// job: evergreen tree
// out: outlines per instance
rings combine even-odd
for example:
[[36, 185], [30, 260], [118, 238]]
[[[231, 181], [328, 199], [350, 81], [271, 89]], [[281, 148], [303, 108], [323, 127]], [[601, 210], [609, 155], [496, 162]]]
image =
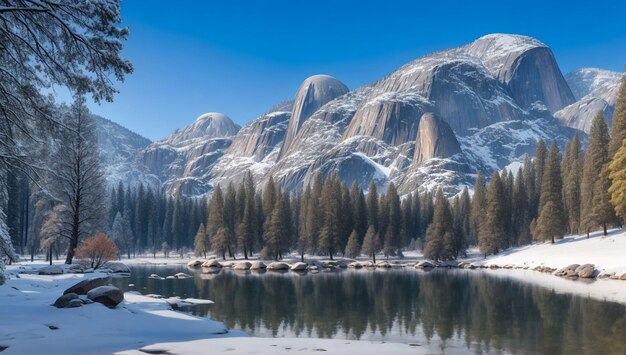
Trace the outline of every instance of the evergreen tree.
[[268, 228], [265, 234], [265, 244], [263, 254], [277, 260], [279, 259], [281, 250], [281, 242], [289, 238], [288, 223], [289, 216], [285, 202], [285, 198], [279, 196], [272, 212]]
[[237, 213], [236, 198], [236, 190], [232, 181], [230, 181], [227, 186], [226, 194], [224, 197], [224, 220], [226, 228], [228, 235], [228, 247], [227, 247], [229, 256], [235, 259], [236, 247], [235, 230], [237, 221], [236, 217]]
[[524, 176], [524, 173], [521, 168], [516, 175], [513, 191], [512, 204], [514, 207], [512, 211], [512, 234], [514, 238], [514, 245], [521, 245], [530, 243], [531, 239], [530, 231], [529, 229], [530, 223], [529, 200], [528, 202], [529, 195], [526, 188], [526, 180]]
[[358, 240], [358, 233], [354, 230], [353, 230], [348, 240], [345, 250], [345, 255], [350, 258], [355, 258], [359, 256], [360, 252], [360, 246]]
[[475, 185], [475, 189], [472, 201], [470, 213], [470, 233], [469, 244], [477, 245], [479, 237], [481, 225], [483, 222], [485, 215], [484, 213], [487, 203], [486, 189], [483, 176], [479, 172]]
[[379, 225], [378, 223], [379, 219], [379, 197], [376, 184], [372, 181], [369, 185], [368, 189], [367, 198], [367, 215], [368, 227], [374, 227], [374, 230], [378, 231]]
[[401, 255], [400, 246], [400, 235], [402, 223], [401, 205], [400, 200], [395, 184], [392, 181], [389, 185], [386, 196], [386, 207], [389, 211], [387, 215], [387, 225], [384, 244], [385, 255], [390, 256]]
[[243, 203], [243, 213], [240, 221], [237, 227], [237, 243], [243, 252], [246, 260], [248, 259], [249, 254], [252, 250], [256, 239], [256, 234], [257, 228], [255, 227], [256, 223], [255, 198], [256, 194], [252, 174], [248, 171], [245, 177], [242, 186], [243, 188], [239, 195], [244, 195], [239, 203]]
[[195, 256], [202, 256], [206, 257], [207, 252], [210, 250], [210, 246], [209, 239], [207, 235], [204, 223], [201, 223], [195, 236], [194, 244], [195, 248]]
[[580, 225], [580, 209], [581, 205], [580, 198], [580, 194], [582, 162], [582, 154], [580, 138], [577, 133], [566, 147], [565, 156], [563, 160], [563, 190], [564, 206], [567, 214], [568, 228], [568, 232], [573, 234], [578, 233], [578, 229]]
[[608, 155], [609, 133], [604, 117], [601, 111], [595, 116], [590, 130], [588, 148], [584, 158], [583, 171], [581, 186], [581, 230], [586, 232], [588, 237], [591, 231], [600, 225], [605, 216], [594, 215], [594, 211], [599, 212], [607, 209], [602, 206], [595, 207], [594, 203], [600, 203], [611, 200], [604, 197], [596, 198], [594, 193], [599, 192], [608, 194], [608, 192], [601, 191], [601, 186], [595, 186], [596, 182], [604, 178], [602, 176], [605, 166], [609, 161]]
[[537, 144], [534, 162], [535, 180], [535, 198], [533, 202], [537, 205], [533, 207], [538, 209], [540, 200], [541, 192], [544, 170], [545, 163], [547, 156], [547, 150], [544, 139], [540, 139]]
[[540, 240], [550, 240], [554, 244], [554, 238], [562, 238], [567, 225], [565, 218], [566, 217], [562, 193], [561, 158], [556, 142], [557, 141], [553, 141], [545, 165], [541, 188], [540, 205], [539, 203], [540, 212], [535, 231], [535, 239]]
[[611, 202], [615, 209], [616, 213], [622, 217], [622, 224], [626, 219], [626, 141], [625, 139], [622, 145], [614, 156], [609, 166], [611, 185], [608, 191], [609, 191], [611, 198]]
[[370, 225], [365, 235], [363, 244], [361, 252], [371, 257], [374, 263], [376, 262], [376, 254], [381, 248], [380, 238], [373, 225]]
[[617, 151], [622, 146], [624, 138], [626, 140], [626, 76], [622, 76], [621, 83], [616, 100], [612, 117], [612, 122], [610, 134], [611, 135], [608, 153], [611, 160]]
[[614, 225], [618, 223], [613, 205], [611, 203], [611, 198], [610, 191], [611, 181], [609, 176], [610, 172], [608, 163], [602, 169], [600, 173], [599, 179], [594, 182], [593, 189], [594, 189], [593, 196], [593, 204], [592, 215], [594, 216], [595, 222], [602, 227], [605, 237], [608, 233], [608, 225]]
[[339, 241], [340, 220], [341, 212], [341, 201], [339, 197], [341, 196], [340, 185], [338, 177], [334, 175], [328, 178], [324, 184], [322, 191], [321, 203], [322, 217], [322, 223], [319, 238], [319, 250], [327, 251], [331, 260], [336, 251], [340, 250]]
[[490, 181], [487, 193], [485, 212], [483, 218], [484, 219], [480, 226], [478, 244], [480, 252], [485, 256], [498, 253], [501, 249], [502, 242], [506, 237], [504, 227], [502, 223], [505, 217], [503, 199], [505, 198], [502, 183], [498, 172], [494, 172]]
[[229, 242], [229, 233], [226, 226], [224, 211], [224, 200], [222, 190], [219, 184], [217, 185], [211, 197], [209, 205], [208, 224], [207, 222], [206, 230], [209, 237], [212, 248], [218, 254], [222, 255], [222, 257], [225, 261], [225, 254], [228, 250]]
[[363, 243], [362, 242], [368, 227], [367, 214], [367, 207], [365, 197], [362, 190], [359, 187], [355, 181], [351, 187], [351, 192], [353, 211], [353, 222], [355, 231], [357, 232], [359, 245]]
[[426, 232], [426, 239], [424, 249], [424, 257], [435, 260], [448, 260], [453, 258], [454, 242], [454, 235], [453, 226], [450, 222], [453, 220], [448, 202], [440, 188], [435, 196], [434, 212], [432, 221], [429, 225]]

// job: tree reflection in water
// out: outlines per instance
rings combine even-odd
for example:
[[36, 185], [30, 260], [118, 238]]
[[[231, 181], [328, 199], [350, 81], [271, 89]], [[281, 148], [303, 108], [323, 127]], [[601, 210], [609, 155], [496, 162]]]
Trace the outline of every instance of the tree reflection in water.
[[[134, 266], [131, 279], [115, 279], [113, 283], [127, 290], [131, 289], [168, 296], [194, 297], [213, 300], [215, 305], [190, 308], [193, 313], [222, 321], [230, 328], [239, 328], [253, 335], [266, 336], [290, 336], [378, 340], [413, 343], [438, 341], [443, 349], [449, 346], [462, 347], [476, 353], [491, 352], [570, 354], [626, 354], [626, 307], [620, 304], [595, 300], [567, 294], [558, 294], [550, 290], [515, 280], [495, 277], [481, 271], [441, 270], [425, 273], [413, 270], [339, 271], [314, 274], [279, 273], [269, 272], [262, 274], [226, 270], [207, 278], [198, 271], [192, 280], [163, 280], [147, 279], [151, 273], [168, 275], [187, 270], [183, 267]], [[127, 287], [132, 282], [136, 287]]]

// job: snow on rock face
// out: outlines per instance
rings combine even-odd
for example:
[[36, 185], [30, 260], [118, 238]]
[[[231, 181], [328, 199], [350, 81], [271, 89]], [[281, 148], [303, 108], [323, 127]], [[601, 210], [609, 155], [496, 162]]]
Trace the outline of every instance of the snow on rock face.
[[214, 112], [209, 112], [198, 117], [192, 124], [174, 132], [167, 140], [171, 144], [177, 144], [181, 142], [196, 138], [212, 138], [227, 137], [235, 135], [239, 131], [240, 126], [236, 125], [229, 117], [223, 114]]
[[321, 106], [334, 99], [345, 94], [349, 91], [348, 87], [338, 80], [328, 75], [315, 75], [306, 79], [299, 88], [296, 95], [292, 112], [287, 131], [279, 157], [289, 148], [293, 140], [304, 122], [316, 112]]
[[592, 121], [599, 111], [602, 111], [608, 124], [611, 125], [614, 107], [623, 74], [616, 72], [593, 68], [582, 68], [566, 75], [566, 80], [577, 98], [579, 98], [577, 102], [571, 104], [558, 111], [554, 115], [561, 123], [567, 126], [581, 130], [588, 133], [590, 129]]
[[421, 117], [417, 137], [415, 151], [413, 159], [414, 167], [427, 160], [434, 158], [447, 158], [452, 156], [461, 152], [460, 145], [450, 127], [445, 121], [431, 113], [426, 113]]

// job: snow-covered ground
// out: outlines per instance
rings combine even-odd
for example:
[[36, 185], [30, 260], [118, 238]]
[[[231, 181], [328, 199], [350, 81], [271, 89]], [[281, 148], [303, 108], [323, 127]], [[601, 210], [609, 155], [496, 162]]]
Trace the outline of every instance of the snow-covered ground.
[[532, 244], [527, 246], [509, 249], [497, 255], [484, 259], [476, 255], [468, 260], [475, 264], [496, 265], [501, 267], [507, 265], [532, 268], [539, 266], [554, 268], [558, 269], [573, 264], [593, 264], [600, 273], [614, 273], [619, 276], [626, 273], [626, 230], [620, 229], [610, 230], [608, 236], [603, 236], [601, 232], [593, 232], [588, 240], [585, 235], [569, 236], [557, 241], [553, 245], [549, 242]]

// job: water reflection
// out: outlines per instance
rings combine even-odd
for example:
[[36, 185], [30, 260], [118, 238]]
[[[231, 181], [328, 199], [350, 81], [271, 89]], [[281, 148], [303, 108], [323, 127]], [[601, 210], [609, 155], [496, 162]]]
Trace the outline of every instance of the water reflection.
[[[475, 353], [494, 352], [568, 354], [626, 354], [626, 307], [620, 304], [595, 300], [567, 294], [558, 294], [552, 291], [511, 279], [493, 277], [481, 271], [441, 270], [425, 273], [412, 270], [341, 271], [306, 274], [268, 272], [263, 275], [226, 270], [212, 275], [197, 273], [192, 280], [162, 280], [148, 279], [149, 274], [171, 275], [179, 271], [191, 272], [182, 267], [141, 266], [133, 268], [132, 278], [113, 280], [120, 287], [168, 296], [194, 297], [214, 300], [216, 304], [189, 309], [193, 313], [222, 321], [229, 327], [242, 329], [250, 334], [264, 336], [292, 336], [379, 340], [410, 343], [439, 342], [442, 349], [465, 349]], [[132, 282], [136, 287], [127, 287]]]

